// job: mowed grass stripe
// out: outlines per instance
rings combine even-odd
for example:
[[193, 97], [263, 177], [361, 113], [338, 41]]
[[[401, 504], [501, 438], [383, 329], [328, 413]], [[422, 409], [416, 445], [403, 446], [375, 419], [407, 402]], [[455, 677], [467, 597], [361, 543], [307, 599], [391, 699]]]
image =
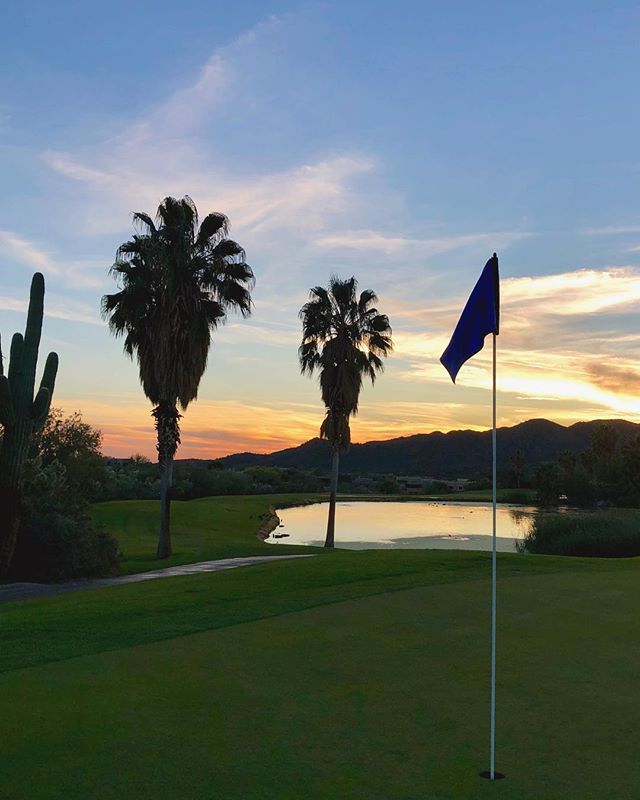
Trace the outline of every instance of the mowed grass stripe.
[[640, 781], [640, 768], [636, 753], [640, 714], [635, 699], [640, 647], [637, 569], [523, 575], [503, 580], [500, 593], [498, 700], [498, 767], [507, 773], [507, 780], [493, 786], [476, 777], [487, 761], [488, 614], [486, 581], [478, 578], [391, 592], [183, 637], [9, 673], [0, 677], [3, 698], [3, 796], [30, 800], [144, 798], [214, 798], [222, 800], [325, 800], [328, 796], [349, 800], [454, 800], [498, 797], [504, 800], [600, 800], [604, 797], [634, 797]]
[[[316, 558], [257, 565], [221, 573], [162, 579], [139, 584], [76, 592], [58, 596], [2, 604], [0, 612], [0, 672], [191, 634], [359, 597], [420, 586], [481, 579], [489, 582], [490, 556], [486, 553], [453, 551], [399, 550], [325, 553]], [[499, 558], [500, 580], [519, 575], [579, 570], [589, 574], [603, 570], [617, 574], [629, 571], [638, 576], [640, 560], [631, 559], [622, 561], [557, 558], [501, 554]]]

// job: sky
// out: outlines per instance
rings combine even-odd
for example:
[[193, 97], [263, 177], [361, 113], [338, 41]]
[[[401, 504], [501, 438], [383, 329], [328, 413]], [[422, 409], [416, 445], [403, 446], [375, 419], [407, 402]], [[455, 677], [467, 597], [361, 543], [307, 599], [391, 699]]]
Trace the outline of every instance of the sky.
[[232, 238], [242, 244], [256, 276], [252, 318], [233, 317], [217, 331], [198, 396], [183, 416], [180, 457], [214, 457], [239, 451], [270, 452], [316, 437], [323, 413], [317, 381], [300, 375], [297, 354], [301, 333], [298, 313], [312, 286], [352, 275], [379, 295], [378, 309], [390, 317], [395, 349], [375, 387], [365, 387], [352, 429], [353, 442], [491, 425], [491, 347], [464, 365], [454, 387], [439, 360], [474, 283], [494, 250], [500, 258], [502, 307], [498, 354], [498, 425], [509, 425], [540, 416], [565, 424], [587, 419], [622, 418], [640, 422], [640, 106], [637, 102], [639, 7], [636, 2], [364, 2], [207, 1], [6, 2], [0, 31], [0, 330], [6, 350], [12, 332], [23, 329], [31, 275], [40, 270], [47, 280], [40, 370], [47, 350], [56, 349], [61, 361], [53, 405], [81, 415], [103, 432], [106, 455], [155, 454], [153, 424], [136, 369], [100, 317], [100, 298], [117, 289], [109, 272], [117, 247], [132, 234], [132, 211], [154, 213], [163, 197], [190, 195], [201, 215], [218, 210], [230, 217]]

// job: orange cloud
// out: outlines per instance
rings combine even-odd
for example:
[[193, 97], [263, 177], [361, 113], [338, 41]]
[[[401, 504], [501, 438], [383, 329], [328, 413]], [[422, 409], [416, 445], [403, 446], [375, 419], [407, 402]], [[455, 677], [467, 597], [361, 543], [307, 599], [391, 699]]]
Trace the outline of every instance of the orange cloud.
[[[640, 335], [627, 333], [624, 316], [640, 304], [640, 271], [625, 267], [602, 270], [581, 270], [548, 276], [506, 279], [502, 283], [502, 322], [498, 345], [498, 424], [511, 425], [529, 418], [545, 416], [563, 423], [620, 416], [640, 422], [640, 370], [633, 355], [640, 357]], [[443, 302], [428, 311], [401, 308], [394, 326], [395, 352], [374, 390], [364, 389], [360, 413], [352, 422], [352, 441], [357, 442], [462, 428], [483, 429], [490, 427], [491, 343], [464, 366], [455, 388], [439, 361], [467, 296]], [[268, 452], [292, 446], [317, 436], [323, 411], [316, 385], [296, 377], [297, 367], [283, 385], [294, 389], [301, 402], [270, 400], [277, 393], [268, 387], [251, 400], [251, 389], [243, 386], [244, 400], [204, 400], [207, 385], [204, 381], [200, 400], [191, 406], [182, 420], [182, 443], [178, 456], [210, 458], [241, 451]], [[104, 452], [122, 457], [137, 452], [155, 456], [155, 434], [149, 408], [142, 396], [128, 395], [108, 403], [82, 402], [83, 416], [104, 432]], [[229, 326], [224, 333], [256, 346], [268, 341], [276, 356], [286, 350], [294, 361], [298, 334], [292, 327], [255, 326]], [[68, 411], [78, 407], [76, 402], [59, 401]], [[286, 388], [276, 390], [286, 396]]]

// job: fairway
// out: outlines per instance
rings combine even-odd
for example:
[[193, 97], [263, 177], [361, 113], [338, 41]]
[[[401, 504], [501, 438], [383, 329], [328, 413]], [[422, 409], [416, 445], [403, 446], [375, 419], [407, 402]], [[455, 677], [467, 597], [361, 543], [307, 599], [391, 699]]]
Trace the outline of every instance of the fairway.
[[381, 552], [337, 553], [301, 562], [280, 562], [227, 573], [180, 578], [5, 605], [2, 729], [4, 797], [19, 800], [147, 798], [218, 798], [226, 800], [358, 798], [412, 800], [500, 797], [515, 800], [584, 800], [635, 796], [640, 777], [635, 741], [640, 722], [637, 697], [637, 665], [640, 658], [638, 562], [510, 556], [501, 558], [499, 641], [497, 768], [507, 773], [507, 781], [491, 785], [476, 776], [488, 763], [488, 557], [477, 553]]

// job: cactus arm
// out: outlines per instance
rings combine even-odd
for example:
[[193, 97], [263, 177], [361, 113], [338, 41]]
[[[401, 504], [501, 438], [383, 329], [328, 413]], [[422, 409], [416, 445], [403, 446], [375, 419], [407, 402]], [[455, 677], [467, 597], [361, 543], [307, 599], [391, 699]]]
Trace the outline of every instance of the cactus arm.
[[30, 296], [24, 340], [24, 344], [21, 389], [19, 398], [21, 403], [30, 405], [33, 398], [38, 354], [42, 328], [44, 301], [44, 276], [40, 273], [35, 273], [31, 283]]
[[39, 390], [33, 402], [31, 414], [36, 429], [39, 429], [44, 423], [49, 412], [51, 400], [53, 395], [58, 366], [58, 355], [54, 352], [50, 352], [47, 358]]
[[10, 360], [8, 374], [8, 378], [15, 394], [17, 394], [18, 383], [21, 382], [23, 371], [24, 340], [22, 335], [18, 332], [12, 336], [10, 351]]
[[34, 430], [39, 430], [45, 422], [49, 411], [51, 400], [51, 394], [48, 388], [41, 386], [33, 402], [31, 414], [34, 426]]
[[30, 297], [24, 341], [26, 362], [29, 372], [33, 366], [35, 383], [35, 369], [41, 336], [44, 304], [44, 278], [42, 274], [38, 272], [34, 274], [31, 284]]
[[0, 424], [6, 428], [15, 423], [15, 417], [10, 386], [8, 379], [5, 375], [0, 374]]
[[45, 367], [39, 388], [45, 388], [49, 389], [51, 395], [53, 395], [59, 362], [58, 354], [54, 352], [50, 352], [45, 363]]
[[0, 377], [4, 375], [4, 371], [3, 360], [1, 342], [1, 336], [0, 339]]

